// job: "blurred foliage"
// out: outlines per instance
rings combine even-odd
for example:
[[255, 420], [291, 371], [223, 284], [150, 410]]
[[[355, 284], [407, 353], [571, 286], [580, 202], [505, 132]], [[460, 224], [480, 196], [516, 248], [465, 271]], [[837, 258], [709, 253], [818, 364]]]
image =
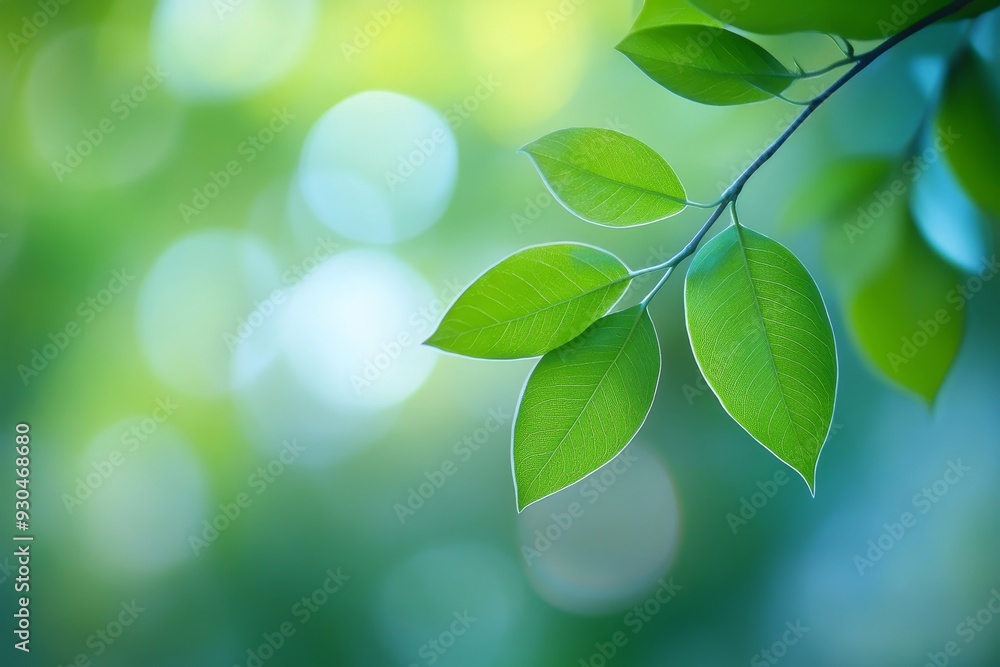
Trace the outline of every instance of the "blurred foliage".
[[[628, 132], [670, 159], [692, 200], [711, 201], [792, 119], [797, 110], [777, 100], [746, 107], [703, 107], [656, 88], [615, 48], [640, 8], [627, 2], [227, 2], [231, 14], [208, 1], [74, 2], [11, 0], [0, 5], [0, 259], [4, 425], [32, 424], [35, 652], [3, 664], [166, 665], [248, 665], [284, 636], [267, 665], [424, 665], [508, 665], [598, 664], [612, 645], [618, 665], [731, 664], [755, 659], [799, 620], [810, 630], [788, 651], [787, 664], [913, 665], [957, 640], [963, 664], [988, 666], [1000, 651], [1000, 625], [987, 625], [967, 644], [957, 625], [987, 605], [998, 583], [997, 484], [997, 281], [964, 275], [966, 326], [961, 350], [931, 413], [878, 378], [852, 345], [842, 345], [836, 433], [825, 449], [818, 499], [774, 476], [780, 468], [725, 413], [697, 373], [683, 324], [680, 281], [668, 283], [651, 309], [664, 357], [660, 386], [641, 436], [603, 472], [517, 515], [511, 482], [510, 432], [514, 402], [530, 364], [490, 364], [441, 355], [420, 346], [460, 287], [520, 246], [571, 239], [609, 248], [631, 268], [662, 262], [688, 241], [705, 217], [691, 208], [659, 224], [620, 230], [586, 226], [554, 204], [517, 148], [562, 126], [594, 126]], [[776, 227], [788, 201], [831, 161], [860, 154], [894, 160], [905, 153], [965, 24], [951, 22], [908, 40], [833, 98], [756, 177], [741, 201], [741, 220], [789, 244], [827, 293], [835, 278], [821, 260], [820, 225], [793, 235]], [[438, 127], [446, 128], [457, 152], [435, 149], [417, 176], [441, 187], [427, 200], [400, 186], [414, 212], [446, 206], [435, 223], [398, 240], [375, 245], [318, 216], [301, 184], [303, 157], [310, 145], [359, 169], [394, 170]], [[391, 91], [407, 99], [384, 111], [413, 123], [409, 137], [356, 118], [326, 144], [319, 120], [347, 99], [372, 91]], [[820, 34], [759, 39], [780, 62], [816, 69], [840, 57], [836, 44]], [[993, 86], [997, 80], [996, 16], [979, 20], [971, 38]], [[847, 341], [844, 298], [830, 311], [837, 340]], [[110, 643], [123, 605], [144, 610]], [[973, 467], [953, 485], [940, 480], [957, 460]], [[349, 378], [376, 377], [356, 404]], [[832, 76], [788, 88], [798, 100]], [[965, 210], [959, 187], [948, 191], [949, 210]], [[907, 510], [918, 520], [899, 537], [895, 526]], [[252, 331], [232, 352], [224, 337]], [[367, 191], [359, 185], [339, 191], [348, 200]], [[62, 179], [52, 161], [68, 164], [80, 160]], [[427, 123], [406, 100], [433, 111]], [[186, 221], [180, 207], [206, 204]], [[353, 139], [372, 163], [349, 151]], [[856, 556], [874, 562], [859, 574]]]

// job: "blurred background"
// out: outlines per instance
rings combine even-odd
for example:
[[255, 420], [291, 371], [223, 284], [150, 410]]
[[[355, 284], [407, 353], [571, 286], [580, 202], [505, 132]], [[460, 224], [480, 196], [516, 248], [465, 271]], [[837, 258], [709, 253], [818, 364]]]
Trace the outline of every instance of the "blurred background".
[[[517, 515], [510, 466], [510, 418], [531, 362], [492, 363], [448, 356], [420, 345], [456, 293], [488, 266], [525, 245], [570, 239], [606, 247], [636, 268], [664, 260], [690, 239], [706, 215], [695, 208], [656, 225], [620, 230], [586, 225], [556, 205], [518, 147], [561, 126], [598, 126], [630, 133], [665, 155], [695, 201], [712, 201], [800, 110], [781, 101], [721, 109], [685, 101], [654, 85], [614, 49], [640, 9], [631, 0], [465, 0], [181, 0], [94, 2], [5, 0], [0, 7], [0, 259], [4, 434], [13, 443], [15, 423], [29, 422], [32, 434], [32, 653], [11, 650], [13, 549], [0, 551], [6, 664], [135, 666], [690, 665], [1000, 665], [1000, 465], [999, 282], [986, 281], [969, 304], [964, 346], [933, 408], [887, 384], [856, 351], [817, 230], [785, 224], [787, 205], [826, 163], [845, 155], [897, 155], [910, 142], [963, 25], [937, 26], [904, 43], [831, 99], [753, 179], [741, 199], [741, 220], [791, 247], [811, 270], [827, 297], [839, 345], [841, 373], [835, 427], [819, 466], [817, 496], [728, 418], [696, 370], [684, 326], [679, 274], [650, 306], [664, 351], [661, 381], [649, 421], [614, 464]], [[931, 239], [968, 269], [995, 253], [990, 220], [980, 220], [940, 160], [920, 181]], [[826, 36], [762, 39], [785, 62], [816, 69], [842, 56]], [[995, 65], [998, 22], [988, 16], [976, 27], [975, 47]], [[800, 83], [789, 96], [807, 100], [833, 78]]]

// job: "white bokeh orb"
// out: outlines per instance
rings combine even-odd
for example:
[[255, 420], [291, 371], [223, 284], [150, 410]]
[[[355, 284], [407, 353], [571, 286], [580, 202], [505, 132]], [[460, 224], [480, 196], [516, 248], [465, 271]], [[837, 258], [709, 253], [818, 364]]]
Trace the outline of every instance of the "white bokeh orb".
[[145, 57], [145, 36], [132, 29], [113, 25], [77, 28], [51, 38], [31, 60], [22, 97], [28, 136], [53, 183], [74, 188], [116, 187], [135, 181], [162, 163], [174, 146], [182, 124], [183, 110], [165, 88], [171, 74]]
[[178, 240], [159, 257], [143, 279], [136, 314], [137, 328], [143, 353], [154, 372], [170, 387], [193, 396], [210, 397], [220, 396], [250, 381], [266, 368], [278, 350], [281, 317], [288, 304], [289, 294], [281, 285], [277, 266], [267, 246], [254, 235], [231, 230], [215, 229], [196, 232]]
[[332, 407], [301, 385], [284, 355], [253, 381], [235, 392], [233, 398], [241, 429], [247, 439], [263, 457], [272, 458], [277, 457], [284, 446], [284, 441], [294, 439], [303, 449], [299, 460], [305, 465], [319, 467], [336, 464], [383, 436], [392, 426], [395, 420], [391, 412], [366, 413], [355, 410]]
[[673, 483], [660, 458], [637, 443], [633, 443], [611, 462], [577, 483], [527, 507], [518, 517], [521, 555], [529, 581], [541, 596], [555, 606], [571, 612], [583, 614], [605, 614], [627, 608], [656, 588], [671, 564], [677, 549], [680, 532], [680, 514]]
[[71, 517], [81, 528], [88, 555], [97, 566], [117, 574], [124, 570], [138, 575], [157, 572], [194, 556], [187, 538], [196, 533], [209, 508], [205, 476], [191, 443], [168, 423], [159, 423], [152, 432], [147, 426], [149, 416], [136, 416], [114, 424], [99, 434], [88, 446], [77, 460], [72, 473], [72, 489], [66, 491], [81, 502], [72, 506]]
[[307, 207], [330, 229], [347, 238], [368, 243], [391, 243], [416, 236], [438, 222], [449, 204], [457, 176], [458, 154], [456, 140], [450, 127], [441, 114], [419, 101], [393, 92], [369, 91], [352, 96], [340, 102], [318, 120], [309, 133], [300, 160], [298, 180]]
[[421, 329], [414, 325], [423, 309], [434, 300], [434, 293], [421, 275], [400, 260], [385, 252], [370, 250], [342, 251], [314, 270], [295, 287], [283, 323], [283, 348], [299, 381], [314, 395], [330, 406], [340, 409], [374, 412], [399, 403], [419, 388], [429, 376], [438, 356], [435, 351], [422, 345]]
[[153, 17], [152, 32], [154, 57], [171, 73], [169, 81], [172, 90], [182, 96], [194, 99], [223, 99], [247, 95], [279, 79], [298, 63], [313, 37], [317, 20], [316, 0], [160, 0]]

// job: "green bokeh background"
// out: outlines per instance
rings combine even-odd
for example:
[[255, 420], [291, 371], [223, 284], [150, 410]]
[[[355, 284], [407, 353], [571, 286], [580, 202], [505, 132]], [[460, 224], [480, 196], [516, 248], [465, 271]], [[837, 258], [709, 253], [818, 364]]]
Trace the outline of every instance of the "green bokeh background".
[[[147, 280], [155, 264], [173, 244], [221, 228], [262, 245], [279, 271], [299, 266], [329, 236], [340, 254], [362, 250], [403, 263], [421, 276], [433, 298], [404, 305], [402, 330], [359, 329], [419, 340], [442, 305], [433, 299], [524, 245], [571, 239], [609, 248], [634, 268], [663, 260], [689, 239], [706, 215], [695, 208], [655, 225], [619, 231], [586, 225], [552, 203], [519, 146], [560, 126], [602, 126], [629, 132], [666, 156], [694, 200], [711, 201], [791, 120], [798, 109], [778, 101], [737, 108], [703, 107], [658, 89], [614, 49], [639, 8], [627, 0], [475, 2], [407, 0], [358, 54], [343, 49], [389, 2], [317, 2], [294, 45], [271, 21], [248, 23], [239, 44], [223, 45], [229, 59], [193, 61], [188, 67], [218, 74], [219, 87], [185, 88], [185, 70], [172, 72], [62, 181], [51, 158], [100, 122], [158, 60], [156, 14], [172, 3], [164, 1], [62, 4], [30, 40], [9, 42], [43, 3], [5, 1], [0, 8], [0, 281], [3, 433], [12, 446], [16, 422], [32, 428], [32, 655], [11, 651], [12, 575], [3, 567], [4, 665], [138, 665], [245, 665], [286, 621], [295, 629], [265, 665], [753, 665], [796, 622], [809, 629], [779, 660], [788, 665], [920, 666], [952, 640], [961, 648], [948, 664], [982, 667], [1000, 664], [1000, 616], [967, 639], [957, 626], [1000, 591], [998, 354], [999, 285], [989, 281], [970, 303], [964, 347], [932, 411], [879, 378], [855, 348], [815, 230], [793, 230], [781, 224], [786, 204], [811, 174], [836, 155], [899, 153], [920, 121], [926, 96], [962, 26], [938, 26], [909, 41], [835, 95], [752, 180], [741, 199], [741, 221], [784, 242], [804, 260], [827, 295], [841, 356], [836, 426], [821, 461], [815, 500], [797, 478], [770, 486], [783, 466], [731, 421], [702, 382], [687, 345], [678, 273], [650, 306], [664, 352], [660, 384], [650, 417], [629, 451], [637, 461], [515, 513], [508, 422], [490, 432], [489, 414], [511, 414], [531, 362], [494, 363], [463, 359], [404, 344], [400, 359], [421, 355], [434, 369], [373, 415], [311, 403], [279, 350], [246, 385], [209, 396], [157, 369], [147, 351], [186, 332], [223, 350], [224, 330], [201, 318], [207, 307], [240, 296], [234, 312], [251, 313], [254, 299], [280, 288], [291, 298], [297, 286], [252, 274], [254, 263], [179, 267], [166, 283], [184, 285], [173, 328], [151, 334], [140, 326], [141, 313], [163, 307]], [[411, 238], [379, 246], [339, 235], [302, 210], [295, 186], [301, 153], [314, 122], [345, 98], [367, 91], [393, 91], [445, 113], [474, 93], [483, 76], [500, 82], [454, 129], [458, 159], [453, 195], [436, 225]], [[204, 210], [186, 222], [179, 208], [269, 122], [276, 108], [295, 116]], [[177, 406], [78, 507], [64, 498], [123, 446], [122, 434], [152, 415], [159, 399]], [[763, 39], [779, 57], [815, 69], [841, 56], [825, 36]], [[331, 293], [360, 295], [334, 328], [381, 321], [361, 284], [345, 279]], [[204, 549], [191, 548], [190, 538], [244, 492], [253, 501]], [[861, 575], [856, 561], [908, 510], [918, 521]], [[923, 513], [913, 499], [958, 461], [971, 468]], [[350, 578], [303, 622], [295, 606], [339, 570]], [[537, 558], [525, 550], [575, 501], [583, 511]], [[80, 330], [35, 376], [19, 370], [72, 322]], [[444, 468], [454, 471], [412, 515], [396, 507]], [[135, 278], [91, 317], [79, 304], [100, 296], [119, 269]], [[110, 644], [97, 638], [132, 600], [145, 610]], [[293, 439], [307, 450], [261, 487], [261, 473]], [[655, 596], [662, 580], [681, 589], [639, 625], [633, 608]], [[261, 85], [229, 93], [229, 81], [280, 62], [287, 66]], [[764, 488], [776, 491], [744, 526], [726, 519]], [[477, 619], [442, 652], [430, 645], [464, 612]], [[995, 63], [996, 17], [978, 27], [977, 46]], [[193, 24], [180, 43], [216, 40]], [[299, 12], [313, 3], [273, 3], [271, 12]], [[609, 659], [599, 652], [621, 630], [625, 639]], [[244, 0], [225, 21], [260, 3]], [[791, 93], [809, 98], [810, 82]], [[185, 275], [218, 277], [194, 284]]]

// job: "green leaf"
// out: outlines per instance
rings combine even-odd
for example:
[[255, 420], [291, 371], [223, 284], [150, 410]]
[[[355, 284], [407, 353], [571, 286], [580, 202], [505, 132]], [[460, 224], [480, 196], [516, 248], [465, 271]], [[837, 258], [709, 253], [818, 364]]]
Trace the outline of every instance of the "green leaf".
[[879, 269], [896, 247], [908, 215], [907, 204], [913, 177], [903, 173], [897, 161], [875, 156], [858, 156], [845, 158], [829, 163], [806, 181], [792, 201], [785, 215], [784, 225], [790, 228], [818, 222], [822, 236], [823, 262], [840, 293], [852, 294], [860, 284]]
[[636, 32], [643, 29], [673, 24], [693, 24], [718, 26], [719, 24], [714, 18], [710, 17], [694, 8], [687, 0], [645, 0], [641, 10], [629, 32]]
[[791, 252], [771, 239], [744, 227], [731, 226], [707, 243], [692, 262], [685, 284], [686, 319], [692, 348], [703, 375], [729, 414], [754, 438], [800, 474], [814, 493], [817, 460], [832, 424], [837, 378], [837, 361], [833, 331], [823, 299], [810, 274]]
[[625, 292], [630, 282], [630, 271], [619, 259], [607, 252], [591, 246], [571, 243], [558, 243], [527, 248], [501, 261], [475, 280], [458, 298], [445, 314], [439, 327], [425, 343], [443, 350], [467, 356], [490, 359], [509, 359], [539, 356], [573, 339], [609, 310]]
[[[908, 207], [914, 177], [894, 162], [883, 158], [849, 158], [830, 164], [808, 182], [789, 214], [799, 220], [823, 217], [823, 255], [830, 274], [847, 303], [847, 319], [855, 342], [872, 364], [895, 383], [916, 393], [929, 403], [933, 401], [959, 347], [964, 319], [958, 285], [960, 275], [923, 240]], [[914, 336], [922, 340], [920, 321], [935, 332], [935, 338], [911, 360], [903, 352], [915, 352]], [[934, 319], [943, 307], [943, 323]]]
[[[830, 33], [853, 39], [881, 39], [899, 31], [948, 4], [952, 0], [915, 0], [909, 3], [898, 0], [866, 0], [862, 2], [806, 2], [796, 0], [691, 0], [693, 5], [726, 24], [751, 32], [766, 34], [780, 34], [815, 31]], [[976, 0], [949, 19], [954, 20], [978, 15], [1000, 5], [1000, 0]]]
[[544, 136], [521, 149], [530, 156], [547, 186], [564, 207], [585, 221], [607, 226], [622, 227], [646, 224], [675, 215], [685, 208], [685, 192], [679, 180], [667, 162], [648, 146], [629, 136], [612, 130], [591, 128], [567, 128]]
[[750, 103], [769, 99], [783, 92], [797, 77], [762, 47], [742, 36], [722, 29], [703, 25], [665, 25], [635, 32], [629, 35], [616, 47], [654, 81], [682, 97], [708, 105], [726, 105]]
[[926, 245], [909, 219], [900, 241], [881, 269], [862, 285], [850, 301], [848, 315], [850, 328], [865, 356], [888, 378], [898, 385], [915, 393], [932, 404], [957, 354], [963, 334], [966, 302], [959, 289], [961, 275]]
[[583, 478], [609, 461], [625, 447], [642, 425], [652, 404], [660, 369], [660, 352], [655, 330], [646, 309], [635, 306], [600, 319], [577, 339], [545, 355], [535, 367], [526, 383], [515, 418], [512, 455], [518, 510]]
[[828, 226], [823, 238], [822, 256], [829, 274], [842, 294], [849, 294], [879, 271], [898, 245], [909, 216], [907, 200], [904, 199], [886, 208], [879, 208], [875, 199], [869, 198], [862, 204], [862, 208], [850, 221]]
[[898, 162], [882, 157], [856, 156], [831, 162], [807, 181], [789, 206], [784, 222], [787, 227], [818, 223], [821, 231], [823, 260], [829, 273], [841, 293], [852, 293], [858, 285], [879, 269], [896, 246], [907, 210], [908, 193], [912, 183], [912, 176], [903, 179]]
[[1000, 100], [993, 86], [987, 64], [969, 48], [956, 62], [949, 74], [937, 120], [938, 131], [942, 137], [949, 137], [954, 142], [944, 153], [959, 182], [971, 198], [979, 207], [996, 217], [1000, 217], [1000, 190], [997, 186], [997, 156], [1000, 152]]
[[857, 208], [863, 204], [867, 204], [885, 186], [896, 168], [896, 161], [880, 156], [854, 156], [829, 162], [799, 186], [797, 193], [791, 200], [782, 221], [785, 228], [792, 229], [818, 224], [841, 224], [855, 222], [858, 215]]

